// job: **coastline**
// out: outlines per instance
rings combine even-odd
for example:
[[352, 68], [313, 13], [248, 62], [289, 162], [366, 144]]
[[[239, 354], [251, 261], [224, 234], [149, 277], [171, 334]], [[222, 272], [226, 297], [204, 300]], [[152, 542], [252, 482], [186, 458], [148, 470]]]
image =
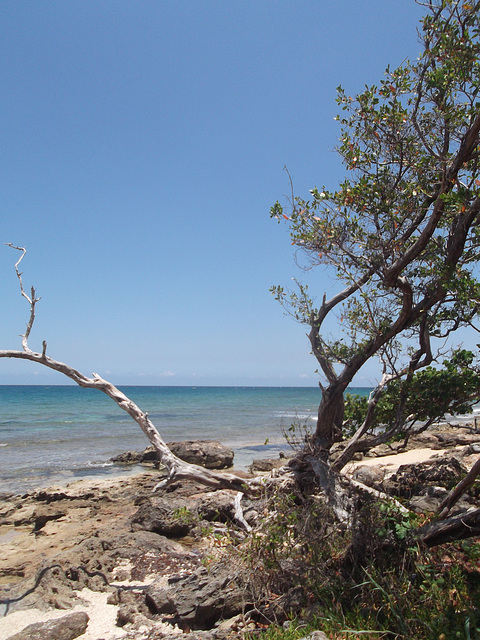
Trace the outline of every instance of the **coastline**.
[[[12, 600], [12, 605], [0, 605], [0, 615], [9, 614], [0, 618], [0, 640], [5, 640], [32, 622], [51, 620], [75, 611], [86, 611], [90, 619], [87, 633], [79, 636], [82, 640], [117, 640], [128, 637], [127, 630], [116, 625], [119, 605], [112, 602], [101, 580], [96, 586], [88, 583], [68, 598], [60, 595], [45, 600], [40, 608], [26, 595], [39, 571], [59, 564], [75, 567], [97, 559], [102, 572], [108, 572], [110, 586], [124, 585], [133, 590], [147, 585], [151, 577], [145, 575], [137, 585], [128, 570], [129, 564], [113, 553], [116, 547], [126, 548], [133, 539], [131, 520], [139, 505], [152, 495], [152, 489], [159, 479], [159, 471], [145, 465], [135, 465], [119, 474], [106, 477], [82, 478], [33, 491], [21, 496], [1, 497], [0, 502], [0, 600]], [[462, 461], [469, 469], [478, 457], [478, 453], [466, 454], [471, 444], [480, 442], [480, 434], [461, 428], [441, 425], [412, 440], [408, 451], [393, 452], [387, 448], [378, 451], [379, 457], [364, 457], [351, 463], [344, 472], [352, 474], [360, 467], [378, 467], [389, 477], [401, 466], [463, 454]], [[108, 565], [103, 557], [99, 543], [113, 550]], [[180, 629], [166, 626], [165, 633], [180, 633]]]

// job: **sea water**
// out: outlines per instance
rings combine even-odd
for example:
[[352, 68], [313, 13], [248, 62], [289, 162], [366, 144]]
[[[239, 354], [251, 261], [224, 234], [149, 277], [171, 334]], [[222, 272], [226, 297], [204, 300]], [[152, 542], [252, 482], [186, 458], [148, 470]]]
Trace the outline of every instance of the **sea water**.
[[[121, 469], [110, 461], [111, 457], [128, 450], [141, 450], [149, 444], [137, 424], [102, 392], [71, 386], [0, 386], [0, 475], [2, 491], [20, 491], [61, 481], [98, 474], [119, 473]], [[279, 389], [231, 387], [127, 387], [122, 389], [150, 418], [166, 441], [206, 439], [218, 440], [234, 449], [236, 467], [246, 467], [255, 456], [276, 455], [285, 444], [282, 438], [282, 429], [296, 419], [312, 421], [319, 399], [319, 389]]]
[[[128, 472], [109, 459], [127, 450], [143, 450], [149, 443], [137, 424], [111, 400], [100, 391], [72, 386], [7, 386], [0, 386], [0, 491], [22, 492], [34, 488], [94, 475]], [[235, 451], [235, 468], [245, 469], [255, 458], [276, 457], [282, 449], [288, 449], [284, 434], [293, 423], [301, 423], [310, 428], [314, 427], [321, 392], [319, 388], [225, 387], [137, 387], [120, 387], [150, 418], [166, 441], [207, 439], [219, 441]], [[354, 389], [359, 393], [368, 393], [367, 389]]]

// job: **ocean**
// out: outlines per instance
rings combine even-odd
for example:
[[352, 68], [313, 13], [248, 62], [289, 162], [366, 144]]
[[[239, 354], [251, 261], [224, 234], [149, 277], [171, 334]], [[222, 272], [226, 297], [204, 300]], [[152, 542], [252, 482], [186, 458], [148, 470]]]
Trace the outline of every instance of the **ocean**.
[[[17, 493], [85, 477], [126, 473], [132, 472], [110, 461], [111, 457], [128, 450], [143, 450], [149, 443], [137, 424], [111, 400], [99, 391], [72, 386], [20, 386], [6, 385], [0, 387], [0, 491]], [[217, 440], [235, 451], [235, 468], [244, 469], [256, 458], [272, 457], [289, 448], [283, 434], [293, 422], [298, 421], [313, 427], [321, 395], [320, 388], [276, 387], [170, 387], [119, 387], [143, 410], [147, 412], [165, 441], [206, 439]], [[365, 394], [369, 389], [350, 389], [350, 391]]]

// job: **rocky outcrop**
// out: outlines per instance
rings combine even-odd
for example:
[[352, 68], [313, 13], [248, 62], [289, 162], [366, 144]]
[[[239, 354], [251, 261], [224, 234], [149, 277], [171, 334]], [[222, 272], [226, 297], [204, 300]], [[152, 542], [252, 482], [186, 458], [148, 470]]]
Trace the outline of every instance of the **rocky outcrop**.
[[35, 623], [28, 626], [21, 631], [7, 639], [9, 640], [73, 640], [86, 632], [89, 619], [88, 615], [83, 612], [76, 612], [56, 619], [41, 623]]
[[411, 498], [415, 495], [419, 495], [426, 487], [431, 485], [440, 486], [447, 488], [451, 488], [462, 478], [466, 475], [467, 470], [461, 462], [455, 457], [450, 457], [428, 461], [420, 464], [408, 465], [403, 465], [399, 467], [398, 471], [391, 476], [386, 484], [389, 494], [405, 498]]

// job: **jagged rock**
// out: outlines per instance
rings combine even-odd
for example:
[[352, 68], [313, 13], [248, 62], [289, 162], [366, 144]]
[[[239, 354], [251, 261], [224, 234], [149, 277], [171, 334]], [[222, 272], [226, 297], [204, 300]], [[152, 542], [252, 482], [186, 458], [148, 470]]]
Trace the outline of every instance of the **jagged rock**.
[[198, 521], [198, 515], [195, 502], [192, 503], [189, 499], [170, 497], [166, 498], [160, 497], [155, 497], [150, 499], [141, 505], [132, 519], [132, 531], [144, 530], [151, 531], [166, 536], [178, 537], [185, 536]]
[[110, 461], [119, 464], [130, 464], [151, 463], [155, 463], [157, 460], [157, 455], [154, 447], [150, 446], [145, 449], [145, 450], [140, 452], [136, 451], [130, 451], [124, 452], [118, 455], [111, 458], [110, 457]]
[[169, 448], [173, 453], [184, 461], [211, 469], [221, 469], [231, 467], [233, 463], [234, 455], [233, 451], [216, 441], [181, 441], [167, 443]]
[[[234, 514], [235, 510], [234, 503], [236, 492], [229, 490], [217, 490], [217, 491], [205, 493], [199, 496], [197, 511], [202, 519], [209, 521], [230, 522], [234, 519]], [[243, 506], [245, 510], [248, 501], [247, 500], [243, 500]]]
[[8, 640], [72, 640], [85, 633], [89, 620], [88, 615], [84, 612], [76, 612], [60, 618], [41, 623], [35, 623], [28, 626], [21, 631], [8, 638]]
[[54, 510], [46, 508], [47, 509], [40, 509], [35, 511], [33, 515], [34, 519], [34, 526], [33, 531], [36, 532], [40, 531], [46, 524], [49, 521], [60, 519], [66, 515], [66, 511], [56, 509]]
[[181, 545], [173, 540], [169, 540], [166, 536], [160, 535], [151, 531], [141, 530], [127, 533], [115, 539], [103, 542], [103, 548], [107, 551], [111, 550], [112, 557], [117, 557], [134, 559], [143, 554], [148, 553], [158, 553], [162, 554], [169, 553], [185, 553], [185, 548]]
[[[443, 487], [433, 486], [428, 486], [421, 491], [418, 495], [412, 497], [409, 503], [410, 508], [417, 513], [432, 513], [437, 511], [442, 502], [448, 494], [448, 490]], [[455, 505], [454, 513], [468, 509], [471, 505], [471, 501], [467, 496], [463, 496]]]
[[[212, 521], [227, 523], [234, 521], [235, 508], [234, 503], [236, 492], [229, 490], [219, 490], [210, 492], [180, 497], [169, 495], [151, 498], [142, 504], [132, 518], [132, 531], [146, 530], [169, 537], [181, 537], [186, 535], [197, 526], [201, 520]], [[249, 500], [243, 500], [244, 517], [248, 519], [248, 512], [252, 511], [252, 519], [254, 516], [252, 506]]]
[[185, 629], [211, 629], [218, 620], [233, 617], [245, 610], [246, 600], [239, 575], [235, 573], [235, 569], [231, 564], [227, 565], [219, 563], [209, 570], [202, 566], [190, 574], [183, 577], [171, 577], [166, 588], [162, 579], [153, 583], [146, 588], [146, 601], [153, 614], [158, 614], [164, 612], [164, 619], [176, 624]]

